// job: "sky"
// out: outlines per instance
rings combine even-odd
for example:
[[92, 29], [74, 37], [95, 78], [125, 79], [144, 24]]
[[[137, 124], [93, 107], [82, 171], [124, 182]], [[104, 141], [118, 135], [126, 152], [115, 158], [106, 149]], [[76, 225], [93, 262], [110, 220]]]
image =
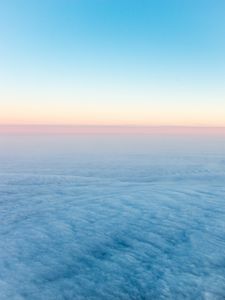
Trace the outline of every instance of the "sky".
[[0, 0], [0, 125], [17, 124], [73, 125], [164, 126], [225, 126], [225, 0], [191, 0], [187, 1], [173, 0], [138, 1], [130, 0], [15, 0], [8, 1]]

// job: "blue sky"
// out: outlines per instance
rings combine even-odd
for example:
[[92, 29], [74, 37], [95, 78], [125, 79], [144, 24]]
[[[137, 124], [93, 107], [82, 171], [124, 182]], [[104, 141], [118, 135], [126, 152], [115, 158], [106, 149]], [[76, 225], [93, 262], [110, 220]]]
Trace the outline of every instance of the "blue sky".
[[[152, 1], [113, 1], [109, 0], [57, 1], [47, 0], [31, 1], [0, 1], [0, 60], [1, 68], [0, 117], [1, 123], [75, 123], [114, 124], [225, 125], [225, 101], [224, 97], [225, 61], [225, 1], [168, 1], [164, 0]], [[24, 111], [31, 111], [29, 115]]]

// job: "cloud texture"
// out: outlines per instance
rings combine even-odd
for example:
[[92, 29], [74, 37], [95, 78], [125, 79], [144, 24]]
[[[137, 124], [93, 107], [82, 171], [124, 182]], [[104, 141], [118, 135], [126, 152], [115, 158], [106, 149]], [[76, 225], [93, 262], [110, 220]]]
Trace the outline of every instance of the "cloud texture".
[[29, 151], [30, 156], [23, 154], [11, 158], [9, 153], [1, 152], [0, 197], [0, 300], [46, 299], [50, 300], [79, 299], [224, 299], [225, 295], [225, 218], [225, 156], [221, 154], [195, 152], [177, 155], [169, 154], [158, 155], [147, 151], [141, 155], [137, 150], [105, 156], [93, 154], [91, 150], [79, 155], [73, 151], [69, 153], [65, 150], [56, 150], [52, 153]]

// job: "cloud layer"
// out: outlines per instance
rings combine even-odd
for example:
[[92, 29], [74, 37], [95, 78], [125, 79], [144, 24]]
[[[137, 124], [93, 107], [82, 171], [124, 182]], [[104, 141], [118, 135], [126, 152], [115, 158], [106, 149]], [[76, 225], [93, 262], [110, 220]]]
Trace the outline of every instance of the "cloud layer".
[[205, 152], [201, 156], [198, 152], [174, 154], [140, 153], [136, 149], [131, 153], [101, 156], [89, 150], [81, 155], [73, 151], [68, 154], [67, 144], [65, 150], [56, 150], [51, 153], [30, 151], [30, 156], [20, 154], [11, 158], [9, 153], [0, 152], [1, 173], [0, 178], [0, 299], [49, 299], [201, 299], [224, 299], [225, 292], [224, 269], [225, 254], [224, 222], [225, 205], [225, 158], [223, 154]]

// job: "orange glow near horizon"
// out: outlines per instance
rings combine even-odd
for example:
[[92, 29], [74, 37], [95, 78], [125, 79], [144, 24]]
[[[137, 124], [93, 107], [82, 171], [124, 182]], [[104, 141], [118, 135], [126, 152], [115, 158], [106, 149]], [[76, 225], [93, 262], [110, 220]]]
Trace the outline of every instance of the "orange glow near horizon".
[[139, 86], [128, 85], [122, 88], [116, 85], [111, 88], [104, 86], [104, 82], [95, 88], [88, 83], [84, 86], [72, 88], [69, 83], [67, 88], [59, 82], [54, 88], [51, 84], [48, 88], [28, 87], [23, 86], [10, 90], [10, 86], [6, 87], [0, 93], [0, 125], [8, 124], [29, 125], [84, 125], [105, 126], [109, 125], [114, 126], [192, 126], [221, 127], [225, 126], [225, 116], [223, 91], [218, 91], [216, 95], [212, 90], [198, 90], [187, 87], [181, 89], [179, 86], [160, 83], [147, 87], [147, 85]]
[[176, 126], [225, 127], [225, 118], [224, 111], [219, 109], [213, 112], [207, 106], [204, 112], [196, 110], [188, 110], [170, 107], [151, 107], [150, 105], [145, 107], [131, 106], [127, 108], [124, 106], [112, 106], [108, 107], [104, 106], [76, 106], [69, 107], [59, 106], [46, 107], [18, 106], [11, 107], [3, 107], [0, 111], [0, 125], [9, 125], [13, 124], [18, 125], [73, 125], [77, 126], [82, 125], [105, 126]]

